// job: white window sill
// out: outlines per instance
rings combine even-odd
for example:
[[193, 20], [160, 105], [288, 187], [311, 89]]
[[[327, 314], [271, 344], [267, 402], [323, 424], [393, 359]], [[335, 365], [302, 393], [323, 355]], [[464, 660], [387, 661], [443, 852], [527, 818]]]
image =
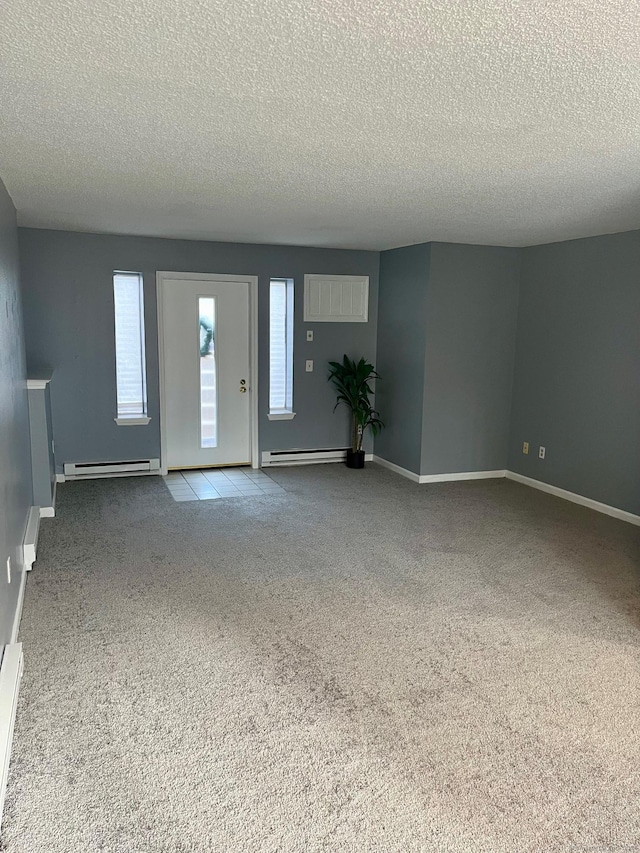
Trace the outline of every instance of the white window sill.
[[269, 412], [267, 416], [270, 421], [291, 420], [295, 417], [295, 412], [287, 411], [276, 411], [272, 412]]
[[149, 424], [151, 418], [144, 416], [129, 416], [127, 417], [116, 417], [114, 420], [118, 426], [130, 426], [145, 425]]

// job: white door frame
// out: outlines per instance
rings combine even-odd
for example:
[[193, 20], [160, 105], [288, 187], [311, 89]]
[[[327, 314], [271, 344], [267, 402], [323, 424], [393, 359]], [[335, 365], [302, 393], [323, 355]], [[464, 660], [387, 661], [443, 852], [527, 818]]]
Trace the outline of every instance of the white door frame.
[[165, 476], [168, 472], [166, 461], [167, 456], [166, 435], [165, 362], [163, 329], [164, 311], [162, 295], [164, 282], [170, 280], [211, 281], [229, 281], [249, 284], [249, 353], [250, 375], [249, 379], [250, 409], [251, 468], [260, 468], [258, 433], [258, 276], [252, 276], [170, 272], [171, 271], [156, 271], [156, 285], [158, 340], [160, 425], [161, 452], [160, 461], [161, 474]]

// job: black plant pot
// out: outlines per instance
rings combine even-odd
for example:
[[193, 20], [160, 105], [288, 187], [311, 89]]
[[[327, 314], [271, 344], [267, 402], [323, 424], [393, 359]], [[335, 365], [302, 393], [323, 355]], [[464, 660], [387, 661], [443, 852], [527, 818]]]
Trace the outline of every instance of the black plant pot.
[[354, 451], [350, 449], [347, 451], [346, 462], [346, 466], [350, 468], [357, 469], [365, 468], [365, 454], [364, 450]]

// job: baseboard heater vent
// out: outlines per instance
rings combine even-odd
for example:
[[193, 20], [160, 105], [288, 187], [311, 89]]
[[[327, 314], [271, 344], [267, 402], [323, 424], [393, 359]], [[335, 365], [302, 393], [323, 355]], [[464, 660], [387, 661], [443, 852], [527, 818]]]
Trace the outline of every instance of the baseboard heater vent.
[[87, 463], [64, 463], [64, 474], [65, 480], [84, 479], [149, 474], [158, 474], [160, 470], [159, 459], [148, 459], [144, 460], [135, 460]]
[[23, 669], [22, 643], [15, 643], [5, 646], [0, 667], [0, 770], [1, 774], [0, 783], [0, 824], [2, 818], [8, 774], [19, 687]]
[[[264, 451], [262, 454], [262, 467], [272, 466], [299, 465], [323, 463], [332, 463], [344, 461], [346, 457], [347, 448], [332, 448], [328, 449], [301, 449], [270, 451]], [[371, 455], [367, 454], [366, 459], [372, 459]]]

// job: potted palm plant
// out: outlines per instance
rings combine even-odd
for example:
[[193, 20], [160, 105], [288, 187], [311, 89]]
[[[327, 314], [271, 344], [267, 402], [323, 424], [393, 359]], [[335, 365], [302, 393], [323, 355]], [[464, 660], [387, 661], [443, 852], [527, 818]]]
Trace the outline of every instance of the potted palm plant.
[[348, 358], [345, 353], [342, 362], [329, 362], [329, 381], [333, 382], [337, 392], [337, 400], [334, 410], [341, 404], [345, 404], [352, 414], [351, 447], [347, 452], [347, 468], [363, 468], [365, 455], [362, 447], [365, 430], [368, 426], [374, 436], [385, 426], [380, 419], [376, 410], [372, 408], [370, 398], [373, 393], [370, 383], [379, 377], [373, 366], [362, 358], [357, 362]]

